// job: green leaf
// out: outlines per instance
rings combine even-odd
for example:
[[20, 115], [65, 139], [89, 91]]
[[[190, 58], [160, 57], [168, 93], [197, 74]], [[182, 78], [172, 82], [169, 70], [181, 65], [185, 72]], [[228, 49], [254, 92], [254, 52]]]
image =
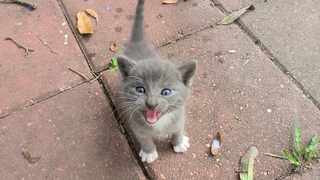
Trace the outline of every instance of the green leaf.
[[317, 148], [318, 144], [319, 143], [317, 139], [317, 135], [314, 135], [311, 141], [309, 146], [306, 147], [301, 150], [302, 153], [307, 152], [312, 152]]
[[297, 165], [301, 164], [296, 160], [284, 150], [283, 153], [286, 158], [292, 163]]
[[256, 158], [259, 152], [258, 151], [256, 147], [250, 147], [242, 157], [240, 163], [240, 168], [241, 170], [240, 175], [240, 179], [243, 180], [253, 180], [253, 172], [254, 158]]
[[118, 69], [117, 60], [117, 58], [113, 57], [112, 59], [111, 57], [110, 64], [109, 68], [111, 72], [116, 71], [114, 70]]
[[309, 156], [310, 158], [316, 156], [320, 154], [320, 152], [312, 152], [308, 154], [310, 155]]
[[291, 150], [293, 154], [300, 163], [300, 153], [296, 151], [292, 148], [291, 149]]
[[248, 179], [247, 175], [248, 177], [247, 172], [240, 172], [240, 176], [239, 174], [240, 178], [240, 180], [247, 180]]
[[298, 149], [298, 152], [302, 151], [301, 150], [301, 134], [298, 124], [296, 124], [295, 127], [295, 137]]
[[317, 135], [314, 135], [309, 146], [310, 152], [313, 152], [317, 147], [319, 143], [319, 141], [317, 139]]
[[306, 160], [309, 161], [309, 159], [320, 154], [320, 152], [310, 152], [309, 154], [305, 156]]

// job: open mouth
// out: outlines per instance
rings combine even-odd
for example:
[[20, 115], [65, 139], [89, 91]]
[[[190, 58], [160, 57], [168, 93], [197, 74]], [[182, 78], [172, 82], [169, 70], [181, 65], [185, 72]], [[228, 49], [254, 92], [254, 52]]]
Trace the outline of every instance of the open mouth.
[[150, 124], [154, 124], [156, 123], [158, 119], [161, 114], [161, 112], [156, 110], [148, 110], [150, 109], [144, 111], [146, 119], [146, 121]]

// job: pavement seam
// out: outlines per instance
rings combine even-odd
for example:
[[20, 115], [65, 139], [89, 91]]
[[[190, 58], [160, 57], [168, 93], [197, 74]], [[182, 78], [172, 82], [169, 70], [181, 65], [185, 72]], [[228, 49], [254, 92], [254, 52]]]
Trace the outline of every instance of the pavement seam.
[[2, 119], [11, 115], [20, 111], [28, 108], [41, 102], [49, 99], [63, 93], [72, 89], [79, 86], [90, 82], [87, 82], [83, 81], [75, 85], [72, 85], [65, 89], [61, 91], [60, 89], [57, 93], [54, 92], [50, 95], [37, 99], [32, 99], [24, 105], [21, 107], [10, 110], [8, 113], [0, 116], [0, 119]]
[[151, 178], [143, 162], [142, 162], [140, 157], [139, 157], [137, 149], [135, 147], [133, 140], [130, 135], [121, 118], [120, 117], [116, 107], [110, 96], [109, 92], [108, 92], [107, 88], [103, 82], [104, 81], [100, 78], [99, 77], [98, 81], [104, 93], [109, 104], [112, 109], [114, 115], [117, 121], [121, 132], [125, 137], [129, 145], [136, 160], [146, 178], [146, 179], [150, 180]]
[[[267, 46], [263, 44], [255, 34], [251, 31], [249, 29], [241, 19], [241, 17], [234, 21], [234, 22], [246, 35], [250, 37], [250, 38], [262, 51], [283, 73], [287, 76], [287, 78], [291, 80], [298, 88], [302, 90], [303, 94], [305, 94], [307, 98], [309, 98], [312, 102], [317, 108], [319, 111], [320, 109], [320, 105], [317, 101], [302, 85], [294, 76], [273, 54], [267, 47]], [[226, 14], [230, 13], [223, 7], [223, 5], [216, 0], [211, 0], [214, 4], [223, 14]]]
[[83, 42], [79, 36], [80, 35], [76, 32], [75, 32], [77, 28], [76, 27], [73, 23], [69, 14], [67, 11], [65, 6], [62, 0], [57, 0], [58, 4], [59, 4], [60, 8], [61, 9], [69, 27], [80, 48], [80, 49], [86, 60], [91, 72], [94, 73], [95, 67], [91, 57], [90, 56]]

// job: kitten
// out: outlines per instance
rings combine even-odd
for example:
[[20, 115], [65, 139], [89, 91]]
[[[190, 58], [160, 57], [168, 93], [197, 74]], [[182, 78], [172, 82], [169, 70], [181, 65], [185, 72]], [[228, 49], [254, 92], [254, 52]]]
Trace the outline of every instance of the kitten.
[[117, 61], [121, 76], [119, 86], [118, 96], [120, 101], [120, 105], [119, 110], [122, 110], [130, 124], [131, 128], [141, 145], [141, 150], [139, 154], [143, 161], [150, 163], [157, 159], [158, 155], [155, 145], [151, 138], [163, 136], [167, 133], [171, 133], [172, 137], [171, 142], [175, 152], [185, 152], [189, 146], [189, 138], [183, 135], [185, 120], [185, 102], [189, 93], [189, 89], [192, 83], [192, 79], [196, 69], [197, 61], [191, 60], [181, 65], [176, 65], [169, 61], [159, 57], [153, 48], [146, 40], [144, 30], [144, 6], [145, 0], [139, 0], [136, 9], [136, 13], [130, 41], [127, 46], [124, 55], [117, 55]]

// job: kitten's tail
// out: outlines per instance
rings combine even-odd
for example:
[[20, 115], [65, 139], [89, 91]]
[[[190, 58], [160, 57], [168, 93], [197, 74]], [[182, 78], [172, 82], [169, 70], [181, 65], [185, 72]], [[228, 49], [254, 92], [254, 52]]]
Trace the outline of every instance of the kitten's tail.
[[145, 0], [139, 0], [136, 8], [136, 12], [133, 26], [131, 36], [130, 42], [136, 42], [145, 40], [144, 23], [144, 8]]

